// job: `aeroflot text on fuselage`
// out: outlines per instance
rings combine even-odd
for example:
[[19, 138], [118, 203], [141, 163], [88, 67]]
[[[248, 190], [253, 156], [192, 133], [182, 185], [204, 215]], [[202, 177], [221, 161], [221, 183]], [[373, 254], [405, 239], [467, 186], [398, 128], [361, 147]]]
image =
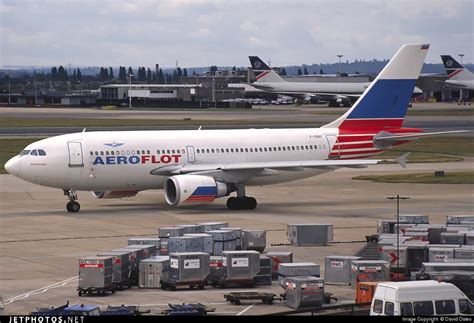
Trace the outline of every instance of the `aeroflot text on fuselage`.
[[165, 154], [163, 155], [142, 155], [120, 156], [105, 156], [107, 157], [99, 156], [95, 157], [92, 165], [114, 165], [143, 164], [166, 164], [174, 162], [175, 163], [179, 163], [181, 156], [180, 154], [170, 155]]

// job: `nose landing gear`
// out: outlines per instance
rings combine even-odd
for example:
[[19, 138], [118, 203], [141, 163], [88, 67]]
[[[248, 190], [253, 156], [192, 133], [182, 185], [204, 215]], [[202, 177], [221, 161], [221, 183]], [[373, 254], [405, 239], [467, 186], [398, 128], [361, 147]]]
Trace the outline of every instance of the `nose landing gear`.
[[79, 212], [80, 208], [80, 205], [77, 201], [76, 203], [77, 198], [77, 194], [74, 189], [70, 189], [68, 190], [63, 190], [65, 195], [68, 197], [69, 201], [66, 205], [66, 208], [68, 212], [74, 213]]

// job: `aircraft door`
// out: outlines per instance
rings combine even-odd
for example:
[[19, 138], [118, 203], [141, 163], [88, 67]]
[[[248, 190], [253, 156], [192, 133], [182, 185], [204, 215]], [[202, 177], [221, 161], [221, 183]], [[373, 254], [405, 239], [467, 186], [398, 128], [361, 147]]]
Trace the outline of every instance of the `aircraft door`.
[[[337, 136], [335, 135], [326, 135], [327, 143], [328, 143], [327, 150], [327, 151], [329, 158], [339, 158], [340, 156], [340, 152], [339, 148], [335, 149], [332, 148], [336, 145], [340, 146], [338, 145]], [[330, 156], [331, 152], [336, 154], [338, 155], [334, 155]]]
[[187, 146], [187, 148], [186, 146], [187, 150], [188, 162], [190, 163], [194, 163], [195, 161], [195, 151], [193, 146]]
[[68, 142], [69, 160], [69, 167], [82, 167], [84, 166], [82, 149], [82, 144], [79, 142]]

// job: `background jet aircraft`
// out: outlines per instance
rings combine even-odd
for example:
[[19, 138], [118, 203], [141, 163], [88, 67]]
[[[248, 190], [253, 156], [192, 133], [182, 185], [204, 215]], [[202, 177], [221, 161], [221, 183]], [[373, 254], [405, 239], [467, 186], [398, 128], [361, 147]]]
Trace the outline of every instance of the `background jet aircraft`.
[[[255, 73], [256, 81], [252, 84], [255, 88], [270, 92], [295, 97], [301, 100], [309, 100], [313, 97], [318, 97], [324, 101], [334, 102], [340, 105], [349, 106], [358, 99], [369, 86], [370, 82], [359, 83], [349, 82], [290, 82], [286, 81], [257, 56], [249, 56], [250, 63]], [[413, 94], [418, 95], [422, 93], [420, 89], [415, 87]]]
[[444, 83], [447, 87], [459, 89], [464, 90], [474, 90], [474, 75], [466, 68], [458, 62], [450, 55], [441, 55], [441, 56], [448, 78]]

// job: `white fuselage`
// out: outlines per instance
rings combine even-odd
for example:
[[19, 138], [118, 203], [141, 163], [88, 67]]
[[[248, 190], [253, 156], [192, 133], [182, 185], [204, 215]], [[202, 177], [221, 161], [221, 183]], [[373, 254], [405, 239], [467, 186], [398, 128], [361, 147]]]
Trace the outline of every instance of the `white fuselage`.
[[[307, 128], [305, 129], [257, 129], [235, 130], [194, 130], [172, 131], [126, 131], [86, 132], [63, 135], [38, 141], [25, 148], [26, 150], [41, 149], [46, 152], [46, 156], [18, 155], [10, 165], [12, 174], [36, 184], [64, 189], [70, 189], [90, 191], [113, 190], [139, 190], [163, 188], [165, 176], [152, 175], [150, 172], [160, 167], [174, 165], [194, 165], [284, 161], [325, 160], [336, 140], [338, 129], [328, 128]], [[285, 182], [317, 175], [331, 170], [329, 169], [302, 169], [300, 170], [283, 170], [252, 178], [246, 185], [261, 185]]]
[[294, 94], [309, 94], [313, 93], [333, 95], [337, 94], [346, 95], [361, 95], [368, 87], [371, 83], [365, 83], [329, 82], [325, 83], [311, 82], [256, 82], [251, 85], [270, 92]]
[[445, 83], [445, 85], [449, 87], [454, 88], [465, 90], [474, 90], [474, 80], [446, 80]]

